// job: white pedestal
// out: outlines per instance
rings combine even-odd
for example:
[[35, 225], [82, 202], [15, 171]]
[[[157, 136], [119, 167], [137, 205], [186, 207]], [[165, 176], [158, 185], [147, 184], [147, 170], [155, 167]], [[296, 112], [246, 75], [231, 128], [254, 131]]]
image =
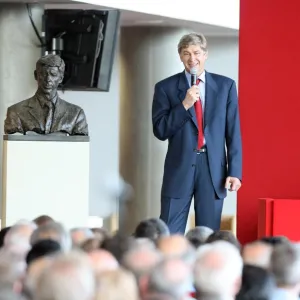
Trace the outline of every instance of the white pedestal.
[[86, 225], [89, 214], [89, 137], [77, 136], [68, 137], [62, 136], [36, 135], [38, 136], [4, 135], [3, 142], [3, 171], [2, 216], [2, 227], [9, 226], [21, 219], [26, 219], [31, 220], [42, 214], [46, 214], [58, 221], [64, 224], [66, 228]]

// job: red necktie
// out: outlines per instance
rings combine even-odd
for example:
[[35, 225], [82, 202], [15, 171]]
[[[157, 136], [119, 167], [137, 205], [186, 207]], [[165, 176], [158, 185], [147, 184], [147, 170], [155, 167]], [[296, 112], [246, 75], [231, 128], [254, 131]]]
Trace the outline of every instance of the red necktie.
[[[197, 121], [198, 127], [198, 143], [197, 148], [198, 150], [202, 148], [204, 144], [203, 124], [203, 112], [202, 107], [201, 100], [199, 97], [199, 100], [194, 103], [194, 106], [196, 114]], [[197, 79], [197, 85], [199, 84], [200, 80], [201, 79]]]

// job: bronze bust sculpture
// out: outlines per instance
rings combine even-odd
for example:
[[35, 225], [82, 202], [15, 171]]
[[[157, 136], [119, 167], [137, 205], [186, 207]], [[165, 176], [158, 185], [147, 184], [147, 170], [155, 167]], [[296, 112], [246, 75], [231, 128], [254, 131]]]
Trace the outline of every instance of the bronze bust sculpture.
[[13, 105], [7, 109], [7, 114], [4, 126], [4, 130], [5, 134], [21, 133], [25, 135], [29, 132], [34, 132], [38, 134], [64, 133], [71, 135], [88, 135], [88, 127], [84, 111], [78, 106], [62, 100], [58, 95], [57, 90], [59, 85], [63, 79], [65, 68], [65, 64], [60, 56], [51, 54], [43, 57], [38, 60], [36, 64], [36, 70], [33, 72], [38, 84], [38, 88], [34, 96], [28, 99]]

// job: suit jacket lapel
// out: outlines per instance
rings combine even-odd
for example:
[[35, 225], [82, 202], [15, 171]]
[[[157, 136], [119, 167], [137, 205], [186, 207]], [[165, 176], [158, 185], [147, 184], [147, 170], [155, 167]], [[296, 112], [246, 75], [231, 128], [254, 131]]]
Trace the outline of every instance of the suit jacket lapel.
[[29, 113], [37, 122], [42, 131], [46, 130], [45, 129], [45, 120], [43, 120], [44, 114], [44, 113], [39, 101], [38, 100], [34, 95], [30, 100], [28, 105], [29, 107]]
[[218, 102], [217, 96], [217, 92], [218, 90], [217, 85], [211, 75], [211, 74], [206, 71], [205, 75], [206, 79], [205, 88], [205, 102], [204, 121], [204, 128], [208, 125], [210, 121], [217, 106], [217, 100]]
[[55, 107], [52, 126], [52, 131], [58, 131], [61, 129], [58, 129], [59, 124], [59, 120], [62, 120], [64, 115], [65, 113], [66, 115], [66, 109], [64, 107], [64, 102], [59, 98], [61, 97], [57, 97], [57, 101]]
[[[187, 91], [190, 87], [188, 82], [184, 70], [180, 75], [178, 86], [179, 93], [178, 94], [179, 100], [182, 102], [184, 100]], [[188, 111], [192, 118], [192, 120], [196, 127], [198, 128], [198, 126], [194, 106], [192, 106]]]

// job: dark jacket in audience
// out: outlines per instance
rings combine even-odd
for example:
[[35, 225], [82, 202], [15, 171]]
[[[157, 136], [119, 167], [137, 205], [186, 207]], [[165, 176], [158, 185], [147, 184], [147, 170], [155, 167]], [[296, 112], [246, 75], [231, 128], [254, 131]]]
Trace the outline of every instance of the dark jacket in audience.
[[149, 218], [151, 219], [144, 220], [140, 222], [136, 228], [134, 235], [135, 238], [147, 238], [152, 240], [155, 241], [159, 238], [165, 236], [169, 236], [170, 232], [168, 227], [163, 220], [162, 220], [158, 218]]
[[6, 233], [8, 232], [11, 227], [4, 227], [6, 228], [2, 228], [0, 232], [0, 248], [4, 246], [4, 241]]
[[61, 247], [59, 243], [57, 241], [51, 240], [41, 240], [33, 245], [31, 249], [28, 253], [26, 257], [26, 261], [27, 265], [28, 265], [35, 260], [41, 257], [57, 253], [57, 252], [61, 251]]
[[242, 281], [242, 285], [240, 291], [237, 296], [235, 300], [271, 300], [273, 297], [276, 290], [276, 285], [275, 280], [271, 274], [266, 270], [255, 266], [245, 265], [243, 269]]

